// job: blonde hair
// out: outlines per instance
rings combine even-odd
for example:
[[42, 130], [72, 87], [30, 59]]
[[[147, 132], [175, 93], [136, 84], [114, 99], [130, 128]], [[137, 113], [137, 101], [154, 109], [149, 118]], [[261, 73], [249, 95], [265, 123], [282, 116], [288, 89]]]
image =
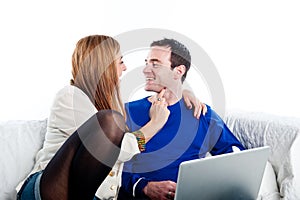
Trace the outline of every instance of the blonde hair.
[[78, 41], [72, 56], [72, 73], [73, 79], [71, 80], [71, 84], [81, 89], [89, 98], [96, 108], [98, 110], [110, 109], [115, 110], [125, 115], [123, 104], [120, 96], [119, 79], [117, 71], [116, 60], [120, 54], [120, 45], [116, 40], [111, 37], [103, 35], [92, 35], [81, 39]]

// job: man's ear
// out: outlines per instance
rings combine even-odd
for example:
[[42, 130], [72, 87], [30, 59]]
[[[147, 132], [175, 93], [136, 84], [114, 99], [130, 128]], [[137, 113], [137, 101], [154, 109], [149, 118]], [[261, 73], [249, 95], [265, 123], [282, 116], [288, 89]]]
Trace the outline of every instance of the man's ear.
[[175, 67], [174, 71], [177, 72], [175, 74], [177, 75], [175, 76], [181, 79], [181, 78], [185, 73], [186, 71], [186, 67], [183, 65], [178, 65], [180, 66]]

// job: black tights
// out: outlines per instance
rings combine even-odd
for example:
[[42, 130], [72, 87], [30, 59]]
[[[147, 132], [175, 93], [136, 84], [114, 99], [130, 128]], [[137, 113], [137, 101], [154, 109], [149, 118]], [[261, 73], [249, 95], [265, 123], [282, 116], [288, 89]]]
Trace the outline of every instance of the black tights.
[[118, 112], [106, 110], [101, 110], [89, 119], [72, 134], [66, 141], [51, 160], [45, 169], [42, 175], [40, 185], [40, 189], [42, 200], [88, 200], [92, 200], [98, 188], [108, 174], [118, 158], [120, 152], [120, 148], [125, 129], [125, 123], [123, 118]]

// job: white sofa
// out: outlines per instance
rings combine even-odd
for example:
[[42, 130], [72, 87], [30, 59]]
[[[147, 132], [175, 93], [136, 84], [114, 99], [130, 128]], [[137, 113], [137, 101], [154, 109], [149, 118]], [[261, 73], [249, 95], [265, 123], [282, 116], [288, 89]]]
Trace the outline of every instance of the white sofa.
[[[276, 116], [263, 113], [234, 112], [229, 111], [224, 118], [228, 126], [246, 147], [250, 148], [269, 145], [271, 148], [271, 152], [263, 180], [264, 187], [261, 188], [259, 198], [264, 200], [269, 199], [274, 200], [278, 199], [291, 200], [300, 200], [300, 156], [296, 154], [300, 151], [300, 119], [296, 118], [291, 118]], [[42, 146], [46, 130], [47, 119], [42, 120], [34, 120], [12, 121], [0, 122], [0, 200], [7, 200], [15, 199], [16, 192], [14, 188], [31, 170], [33, 166], [36, 153]]]

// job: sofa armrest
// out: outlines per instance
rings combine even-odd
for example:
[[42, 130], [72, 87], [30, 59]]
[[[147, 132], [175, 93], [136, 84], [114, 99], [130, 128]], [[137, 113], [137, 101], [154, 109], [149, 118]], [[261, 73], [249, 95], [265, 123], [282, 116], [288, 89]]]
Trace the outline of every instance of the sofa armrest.
[[1, 162], [0, 169], [0, 175], [1, 179], [0, 184], [0, 199], [10, 200], [15, 199], [16, 191], [15, 189], [18, 183], [24, 179], [30, 172], [34, 166], [35, 158], [37, 151], [42, 147], [46, 131], [47, 120], [9, 120], [11, 121], [0, 122], [0, 158]]
[[281, 117], [264, 113], [255, 113], [236, 111], [231, 111], [226, 113], [225, 119], [224, 119], [228, 126], [246, 148], [251, 148], [269, 145], [271, 148], [269, 160], [273, 167], [276, 175], [281, 197], [285, 199], [300, 199], [300, 158], [297, 154], [300, 150], [300, 119], [296, 118]]

